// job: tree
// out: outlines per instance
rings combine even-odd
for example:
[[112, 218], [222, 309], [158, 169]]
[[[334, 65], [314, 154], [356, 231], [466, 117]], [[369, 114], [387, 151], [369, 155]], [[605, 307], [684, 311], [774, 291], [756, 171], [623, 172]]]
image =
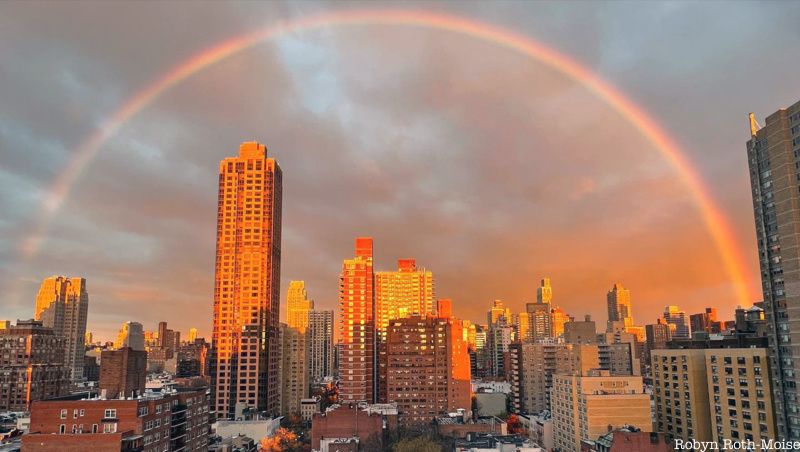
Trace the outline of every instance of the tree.
[[274, 436], [262, 438], [260, 441], [261, 450], [267, 452], [277, 452], [301, 450], [302, 445], [298, 440], [297, 435], [293, 432], [285, 428], [279, 428]]
[[516, 414], [510, 414], [506, 420], [507, 424], [507, 430], [509, 434], [526, 434], [525, 429], [521, 422]]

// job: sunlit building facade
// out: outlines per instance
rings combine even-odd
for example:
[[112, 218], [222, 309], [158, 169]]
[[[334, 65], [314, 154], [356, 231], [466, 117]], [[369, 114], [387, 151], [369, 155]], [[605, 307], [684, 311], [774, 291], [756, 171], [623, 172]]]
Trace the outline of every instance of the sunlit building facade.
[[240, 402], [257, 410], [275, 414], [279, 411], [279, 361], [280, 357], [279, 326], [282, 190], [282, 171], [276, 160], [268, 157], [266, 146], [255, 142], [245, 142], [240, 147], [238, 157], [230, 157], [220, 161], [215, 274], [211, 369], [212, 385], [212, 406], [220, 419], [233, 417], [236, 402]]
[[666, 306], [663, 314], [663, 318], [667, 324], [668, 324], [673, 338], [691, 338], [691, 326], [687, 313], [676, 306], [670, 305], [671, 306]]
[[145, 347], [144, 332], [142, 324], [138, 322], [133, 322], [129, 321], [122, 324], [114, 344], [114, 349], [120, 349], [126, 347], [139, 351], [144, 351]]
[[305, 333], [309, 323], [309, 313], [314, 307], [314, 302], [308, 298], [308, 296], [304, 281], [290, 281], [287, 291], [287, 325], [292, 328], [295, 328]]
[[435, 314], [436, 310], [433, 273], [427, 269], [417, 267], [415, 259], [398, 259], [398, 271], [381, 271], [375, 273], [376, 326], [381, 335], [385, 334], [386, 328], [390, 320], [409, 316], [415, 314], [420, 315]]
[[376, 371], [377, 365], [375, 327], [375, 278], [373, 266], [373, 239], [369, 237], [358, 237], [355, 242], [355, 258], [344, 260], [339, 280], [340, 337], [339, 372], [340, 384], [339, 397], [341, 402], [354, 401], [365, 401], [373, 404], [376, 399]]
[[65, 339], [65, 346], [64, 355], [65, 363], [70, 370], [72, 381], [79, 381], [83, 378], [84, 357], [85, 351], [84, 346], [89, 300], [85, 278], [58, 276], [52, 276], [43, 281], [37, 295], [35, 309], [35, 319], [42, 321], [43, 327], [52, 328], [55, 334]]

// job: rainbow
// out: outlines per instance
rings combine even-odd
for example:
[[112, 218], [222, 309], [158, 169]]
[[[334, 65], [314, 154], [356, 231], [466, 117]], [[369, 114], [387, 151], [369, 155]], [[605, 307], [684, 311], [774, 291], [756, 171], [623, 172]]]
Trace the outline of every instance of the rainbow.
[[718, 252], [739, 304], [748, 305], [760, 295], [748, 293], [748, 268], [735, 239], [734, 233], [697, 173], [677, 144], [646, 112], [616, 89], [576, 61], [523, 35], [486, 23], [442, 13], [412, 10], [353, 10], [320, 14], [294, 20], [282, 21], [243, 35], [238, 36], [206, 49], [180, 63], [160, 78], [131, 97], [74, 150], [72, 159], [51, 186], [43, 203], [39, 219], [31, 234], [20, 245], [20, 255], [27, 261], [38, 252], [50, 221], [63, 204], [73, 184], [108, 139], [114, 135], [129, 120], [157, 99], [163, 93], [200, 71], [259, 43], [291, 33], [330, 26], [387, 25], [427, 28], [460, 34], [492, 43], [543, 63], [581, 84], [614, 109], [649, 140], [676, 172], [691, 194]]

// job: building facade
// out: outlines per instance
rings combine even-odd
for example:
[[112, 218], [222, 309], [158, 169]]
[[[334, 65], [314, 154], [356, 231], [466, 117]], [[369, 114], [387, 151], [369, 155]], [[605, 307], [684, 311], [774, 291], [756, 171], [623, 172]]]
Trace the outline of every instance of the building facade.
[[433, 272], [417, 266], [415, 259], [399, 259], [397, 271], [380, 271], [375, 273], [376, 327], [381, 337], [385, 337], [385, 333], [390, 320], [416, 315], [432, 315], [436, 313], [434, 281]]
[[593, 370], [583, 375], [554, 375], [552, 410], [555, 446], [562, 452], [571, 451], [581, 451], [581, 439], [596, 438], [614, 428], [633, 425], [645, 431], [652, 430], [649, 394], [645, 393], [642, 378], [637, 376], [612, 376], [606, 371]]
[[144, 392], [146, 383], [147, 367], [147, 352], [143, 350], [135, 350], [128, 347], [124, 347], [118, 350], [103, 350], [101, 353], [99, 387], [103, 396], [108, 398], [129, 397], [136, 397]]
[[469, 410], [471, 406], [470, 391], [470, 368], [467, 344], [463, 338], [462, 323], [457, 319], [413, 315], [409, 317], [391, 320], [387, 328], [387, 390], [386, 401], [397, 404], [400, 423], [406, 424], [430, 424], [437, 416], [461, 409]]
[[30, 321], [17, 321], [17, 325], [12, 325], [8, 322], [0, 322], [0, 396], [0, 411], [27, 411], [33, 401], [61, 396], [69, 393], [71, 386], [71, 372], [64, 362], [65, 339], [57, 335], [52, 328], [44, 327], [41, 321], [28, 320]]
[[800, 331], [800, 233], [800, 211], [796, 208], [800, 202], [800, 171], [798, 167], [800, 159], [800, 101], [788, 108], [781, 109], [767, 117], [764, 127], [759, 127], [751, 113], [750, 118], [751, 139], [747, 143], [747, 156], [749, 165], [755, 222], [759, 254], [763, 297], [770, 334], [770, 345], [774, 388], [780, 437], [793, 440], [800, 440], [800, 396], [798, 386], [798, 374], [800, 370], [800, 341], [790, 339]]
[[182, 452], [208, 451], [209, 413], [209, 402], [205, 389], [162, 392], [151, 392], [132, 399], [112, 399], [71, 397], [35, 402], [31, 409], [30, 433], [23, 436], [23, 450], [33, 452], [81, 452], [86, 450], [101, 451]]
[[64, 357], [65, 363], [70, 370], [73, 382], [81, 380], [83, 376], [84, 352], [84, 345], [89, 299], [85, 279], [76, 277], [52, 276], [43, 281], [37, 294], [34, 319], [42, 321], [44, 327], [52, 328], [55, 334], [64, 338]]
[[691, 338], [691, 326], [689, 318], [685, 311], [674, 305], [666, 306], [663, 314], [663, 318], [670, 329], [672, 337], [677, 338]]
[[144, 332], [143, 327], [141, 323], [128, 321], [122, 324], [114, 344], [114, 348], [119, 349], [126, 347], [136, 350], [145, 351]]
[[308, 296], [304, 281], [290, 281], [287, 291], [287, 325], [291, 328], [295, 328], [304, 333], [308, 327], [309, 321], [309, 314], [314, 307], [314, 302], [308, 298]]
[[281, 324], [281, 398], [281, 415], [299, 414], [301, 410], [300, 401], [309, 396], [310, 379], [309, 379], [307, 335], [298, 328], [289, 327], [285, 324]]
[[339, 358], [339, 372], [340, 390], [339, 394], [341, 402], [362, 401], [373, 403], [376, 399], [376, 375], [377, 365], [375, 327], [375, 300], [373, 258], [373, 239], [368, 237], [358, 237], [355, 242], [355, 258], [344, 260], [339, 280], [340, 337], [341, 343]]
[[279, 409], [279, 322], [282, 191], [282, 172], [276, 160], [268, 157], [266, 146], [255, 142], [245, 142], [240, 147], [238, 157], [227, 157], [220, 162], [219, 172], [218, 203], [211, 369], [212, 391], [212, 405], [219, 417], [226, 418], [233, 416], [236, 402], [243, 403], [260, 411], [276, 414]]
[[334, 313], [331, 309], [330, 311], [311, 311], [309, 314], [309, 328], [308, 332], [309, 346], [309, 372], [311, 381], [321, 381], [328, 377], [333, 377], [334, 348], [333, 343], [334, 319]]

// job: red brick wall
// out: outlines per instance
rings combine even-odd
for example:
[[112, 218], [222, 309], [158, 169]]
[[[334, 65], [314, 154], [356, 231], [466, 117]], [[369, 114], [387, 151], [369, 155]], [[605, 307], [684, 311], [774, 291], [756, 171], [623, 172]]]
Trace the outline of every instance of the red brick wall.
[[122, 434], [117, 432], [116, 434], [78, 435], [27, 434], [22, 437], [22, 449], [26, 452], [84, 452], [88, 451], [95, 452], [119, 452]]

